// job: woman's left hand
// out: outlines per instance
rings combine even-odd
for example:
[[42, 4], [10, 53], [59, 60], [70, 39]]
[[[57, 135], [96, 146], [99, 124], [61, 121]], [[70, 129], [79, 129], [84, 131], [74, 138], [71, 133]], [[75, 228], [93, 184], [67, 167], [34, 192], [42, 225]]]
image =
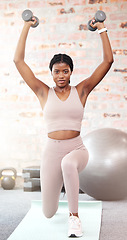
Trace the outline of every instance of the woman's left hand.
[[99, 30], [105, 27], [104, 24], [104, 22], [95, 22], [95, 18], [93, 18], [90, 24], [91, 27], [93, 28], [97, 28]]

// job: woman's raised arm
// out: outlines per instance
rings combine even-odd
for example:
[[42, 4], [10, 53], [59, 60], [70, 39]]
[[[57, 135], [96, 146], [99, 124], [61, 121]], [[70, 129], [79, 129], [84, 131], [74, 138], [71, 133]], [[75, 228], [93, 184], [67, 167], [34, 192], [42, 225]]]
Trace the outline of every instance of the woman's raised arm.
[[[101, 39], [102, 41], [103, 55], [103, 59], [101, 63], [95, 70], [90, 77], [89, 77], [80, 83], [76, 86], [80, 96], [82, 96], [82, 99], [83, 97], [85, 102], [87, 96], [103, 78], [109, 70], [114, 60], [113, 59], [113, 55], [110, 43], [107, 32], [102, 30], [102, 31], [100, 34]], [[97, 27], [99, 31], [100, 30], [105, 28], [104, 23], [98, 22], [93, 25], [91, 22], [91, 26], [93, 27]]]
[[35, 21], [24, 22], [24, 26], [19, 39], [15, 53], [14, 58], [14, 62], [15, 64], [17, 69], [24, 80], [31, 89], [32, 89], [39, 99], [41, 98], [41, 101], [46, 99], [48, 94], [49, 87], [44, 83], [35, 77], [34, 73], [32, 71], [29, 67], [25, 62], [24, 60], [25, 56], [25, 49], [26, 41], [28, 34], [30, 28], [32, 24], [34, 25], [36, 21], [36, 20], [33, 16], [33, 20]]

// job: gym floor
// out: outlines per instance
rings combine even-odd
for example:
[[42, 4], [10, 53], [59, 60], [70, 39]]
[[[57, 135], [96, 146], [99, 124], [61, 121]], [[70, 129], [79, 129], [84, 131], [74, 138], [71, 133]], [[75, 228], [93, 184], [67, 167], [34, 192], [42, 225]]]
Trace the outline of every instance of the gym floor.
[[[31, 201], [34, 200], [41, 200], [41, 192], [25, 192], [21, 189], [8, 190], [4, 190], [0, 187], [0, 240], [6, 240], [18, 225], [24, 217], [29, 210], [31, 206]], [[127, 238], [127, 197], [126, 199], [119, 201], [112, 201], [108, 202], [104, 201], [103, 202], [102, 223], [100, 236], [100, 240], [126, 240]], [[79, 194], [79, 200], [83, 201], [94, 201], [96, 200], [86, 194]], [[61, 193], [60, 199], [62, 200], [66, 200], [66, 194], [63, 198], [63, 193]]]

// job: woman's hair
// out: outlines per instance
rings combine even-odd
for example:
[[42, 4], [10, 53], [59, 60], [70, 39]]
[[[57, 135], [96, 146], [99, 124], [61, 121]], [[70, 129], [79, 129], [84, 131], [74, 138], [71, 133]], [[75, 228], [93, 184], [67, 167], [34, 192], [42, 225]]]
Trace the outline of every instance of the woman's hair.
[[53, 65], [56, 63], [65, 63], [69, 65], [72, 73], [73, 69], [73, 66], [74, 68], [73, 62], [70, 56], [69, 56], [65, 54], [58, 54], [54, 55], [54, 56], [51, 60], [49, 66], [49, 67], [52, 72]]

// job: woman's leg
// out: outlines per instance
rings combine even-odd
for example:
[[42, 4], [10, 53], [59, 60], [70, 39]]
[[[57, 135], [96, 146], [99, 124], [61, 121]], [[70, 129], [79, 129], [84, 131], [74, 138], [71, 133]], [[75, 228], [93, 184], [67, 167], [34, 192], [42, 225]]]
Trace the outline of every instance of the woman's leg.
[[43, 211], [44, 215], [48, 218], [51, 218], [56, 212], [58, 208], [59, 198], [62, 186], [63, 186], [63, 180], [61, 168], [61, 159], [60, 154], [56, 154], [51, 148], [46, 148], [44, 154], [43, 152], [43, 157], [42, 161], [40, 175], [41, 173], [41, 185], [42, 199]]
[[78, 205], [79, 187], [79, 172], [80, 172], [84, 169], [87, 164], [88, 160], [88, 153], [87, 148], [86, 150], [85, 147], [83, 149], [79, 149], [71, 151], [70, 153], [65, 156], [62, 160], [61, 166], [63, 175], [64, 183], [67, 194], [69, 209], [70, 212], [73, 213], [78, 213]]

